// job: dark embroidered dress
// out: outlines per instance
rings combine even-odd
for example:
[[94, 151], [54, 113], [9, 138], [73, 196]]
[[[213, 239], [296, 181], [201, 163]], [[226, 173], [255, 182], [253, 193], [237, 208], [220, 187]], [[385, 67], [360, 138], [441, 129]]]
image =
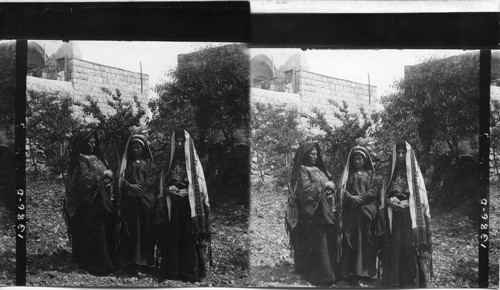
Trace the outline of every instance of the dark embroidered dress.
[[[341, 274], [345, 277], [357, 276], [375, 278], [376, 276], [376, 242], [374, 230], [376, 214], [377, 210], [376, 203], [377, 194], [380, 189], [380, 185], [376, 181], [374, 170], [369, 153], [366, 149], [360, 146], [356, 146], [350, 152], [340, 185], [343, 197], [342, 232], [343, 236], [342, 241]], [[355, 153], [364, 159], [364, 167], [357, 170], [354, 168], [353, 161]], [[359, 205], [353, 201], [355, 197], [361, 197], [362, 201]]]
[[[174, 145], [176, 135], [184, 135], [185, 141], [181, 151], [172, 146], [168, 166], [164, 168], [160, 182], [160, 196], [167, 204], [166, 209], [168, 213], [165, 218], [167, 220], [160, 229], [162, 233], [160, 243], [161, 250], [160, 279], [168, 279], [188, 281], [199, 281], [206, 276], [206, 264], [207, 256], [210, 250], [209, 208], [207, 191], [202, 169], [192, 141], [188, 133], [184, 131], [175, 133], [172, 137], [172, 145]], [[172, 186], [176, 188], [175, 193], [169, 190]], [[185, 156], [186, 146], [190, 156]]]
[[[65, 203], [65, 213], [68, 220], [68, 230], [72, 241], [73, 259], [84, 268], [95, 274], [106, 274], [113, 270], [113, 254], [115, 250], [116, 241], [115, 228], [116, 222], [113, 211], [114, 207], [111, 192], [111, 181], [107, 182], [104, 176], [107, 166], [100, 150], [97, 135], [89, 131], [83, 131], [78, 134], [74, 141], [71, 155], [69, 176], [70, 180], [70, 191], [67, 195]], [[86, 143], [92, 136], [96, 142], [96, 147], [93, 153], [86, 150]]]
[[394, 210], [387, 206], [390, 227], [385, 248], [385, 253], [383, 261], [383, 269], [382, 286], [387, 287], [409, 288], [424, 287], [432, 287], [432, 249], [429, 206], [424, 181], [416, 160], [413, 150], [407, 142], [399, 142], [398, 146], [404, 149], [406, 161], [401, 164], [396, 164], [396, 145], [393, 150], [393, 167], [391, 177], [386, 195], [386, 204], [391, 199], [401, 205], [402, 209]]
[[[330, 178], [321, 158], [318, 144], [313, 142], [306, 142], [300, 146], [295, 156], [291, 187], [298, 201], [298, 220], [297, 224], [291, 231], [291, 243], [294, 253], [295, 271], [300, 274], [304, 275], [307, 280], [316, 285], [328, 285], [334, 282], [338, 274], [338, 270], [336, 246], [337, 229], [335, 212], [331, 200], [327, 197], [326, 188], [326, 184]], [[315, 166], [307, 166], [303, 165], [304, 156], [314, 147], [318, 152], [318, 159]]]
[[[416, 277], [418, 272], [418, 268], [415, 250], [412, 244], [412, 223], [410, 213], [410, 208], [393, 212], [392, 228], [392, 232], [389, 238], [389, 242], [390, 246], [385, 248], [386, 254], [386, 258], [384, 266], [384, 284], [391, 286], [406, 287], [411, 288], [416, 286]], [[401, 201], [409, 201], [409, 193], [406, 170], [396, 167], [394, 174], [393, 180], [390, 184], [388, 190], [387, 198], [397, 197]]]
[[[120, 175], [121, 211], [120, 246], [118, 257], [118, 263], [120, 267], [124, 267], [133, 265], [150, 266], [154, 266], [155, 260], [154, 252], [155, 246], [154, 223], [153, 218], [155, 198], [155, 187], [156, 183], [155, 174], [156, 169], [152, 157], [147, 141], [143, 135], [132, 135], [127, 144], [125, 154], [122, 162]], [[131, 156], [130, 148], [132, 143], [139, 143], [142, 147], [142, 156], [135, 158]], [[131, 185], [140, 185], [141, 189], [137, 191]]]

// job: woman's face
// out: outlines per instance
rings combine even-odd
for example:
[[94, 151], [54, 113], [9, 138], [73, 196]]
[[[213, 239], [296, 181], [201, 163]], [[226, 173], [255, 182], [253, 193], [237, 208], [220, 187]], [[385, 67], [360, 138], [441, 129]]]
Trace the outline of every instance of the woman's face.
[[405, 165], [406, 158], [406, 154], [407, 150], [403, 148], [399, 148], [401, 149], [397, 149], [396, 153], [397, 161], [399, 165]]
[[142, 155], [143, 151], [143, 147], [140, 143], [136, 142], [132, 142], [131, 147], [130, 149], [133, 157], [136, 158], [140, 158]]
[[184, 147], [185, 137], [181, 136], [175, 138], [175, 147], [176, 151], [179, 150], [183, 150]]
[[359, 153], [355, 153], [353, 156], [352, 162], [354, 167], [356, 170], [360, 170], [364, 167], [365, 161], [364, 157], [360, 154]]
[[86, 146], [87, 144], [87, 149], [88, 153], [94, 153], [96, 145], [96, 141], [94, 137], [95, 136], [91, 136], [91, 137], [87, 139]]
[[317, 151], [316, 147], [314, 147], [308, 151], [305, 156], [303, 163], [307, 166], [311, 166], [315, 165], [318, 157]]

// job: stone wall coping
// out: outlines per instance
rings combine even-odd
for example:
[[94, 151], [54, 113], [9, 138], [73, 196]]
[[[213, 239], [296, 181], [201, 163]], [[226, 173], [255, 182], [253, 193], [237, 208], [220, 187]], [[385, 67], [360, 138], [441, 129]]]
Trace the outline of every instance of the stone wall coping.
[[324, 77], [335, 80], [339, 80], [347, 82], [354, 84], [359, 84], [367, 87], [374, 88], [376, 89], [377, 87], [373, 85], [370, 85], [362, 83], [352, 81], [340, 78], [330, 76], [313, 72], [304, 70], [298, 70], [297, 73], [299, 72], [303, 72], [316, 75], [323, 77]]
[[491, 99], [500, 101], [500, 87], [496, 86], [490, 86], [490, 91]]
[[[79, 60], [77, 61], [88, 63], [102, 67], [105, 67], [115, 69], [126, 72], [129, 72], [137, 74], [141, 74], [141, 73], [139, 72], [130, 71], [120, 68], [107, 65], [105, 65], [89, 61], [75, 58], [74, 58], [70, 60]], [[148, 77], [149, 79], [149, 75], [144, 73], [142, 73], [143, 76]]]
[[251, 88], [250, 91], [250, 96], [270, 97], [277, 98], [283, 98], [284, 102], [288, 99], [285, 98], [289, 98], [288, 100], [290, 100], [290, 98], [295, 98], [296, 100], [300, 101], [300, 95], [298, 94], [286, 92], [281, 92], [268, 90], [257, 88]]
[[63, 81], [47, 79], [30, 76], [26, 76], [27, 89], [31, 89], [39, 91], [42, 91], [50, 93], [58, 92], [72, 94], [74, 93], [74, 88], [72, 83], [67, 81]]

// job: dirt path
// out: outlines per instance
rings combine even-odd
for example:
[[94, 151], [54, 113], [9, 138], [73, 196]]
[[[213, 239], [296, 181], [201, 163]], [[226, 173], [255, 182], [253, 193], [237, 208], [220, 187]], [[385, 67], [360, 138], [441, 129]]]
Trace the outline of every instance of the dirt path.
[[[286, 198], [285, 192], [267, 187], [258, 192], [252, 192], [250, 225], [251, 245], [250, 264], [251, 262], [250, 286], [263, 287], [303, 287], [312, 285], [294, 273], [293, 261], [289, 256], [288, 241], [283, 222]], [[434, 281], [437, 287], [455, 288], [460, 287], [477, 287], [478, 262], [477, 257], [477, 230], [472, 220], [460, 212], [439, 213], [431, 208], [432, 221]], [[350, 285], [344, 281], [340, 281], [331, 287], [359, 287], [356, 285]], [[376, 282], [369, 286], [376, 287]]]
[[95, 276], [79, 268], [71, 261], [71, 251], [61, 210], [63, 193], [63, 187], [60, 182], [48, 181], [40, 181], [38, 182], [29, 182], [27, 188], [27, 203], [29, 234], [27, 244], [27, 285], [34, 286], [128, 286], [138, 287], [143, 286], [183, 287], [202, 286], [234, 287], [247, 285], [248, 269], [247, 211], [242, 204], [228, 203], [223, 203], [216, 206], [212, 204], [212, 243], [214, 263], [207, 276], [201, 283], [185, 283], [178, 281], [166, 280], [160, 284], [156, 281], [154, 273], [148, 272], [140, 272], [135, 276], [117, 276], [113, 275], [105, 276]]

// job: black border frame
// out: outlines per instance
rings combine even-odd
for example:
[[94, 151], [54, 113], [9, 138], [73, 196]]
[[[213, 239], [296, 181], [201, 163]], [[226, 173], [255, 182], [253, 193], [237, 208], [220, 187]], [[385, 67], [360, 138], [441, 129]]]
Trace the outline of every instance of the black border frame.
[[482, 12], [484, 13], [419, 13], [377, 14], [254, 14], [251, 18], [252, 22], [250, 43], [252, 47], [296, 47], [319, 48], [372, 49], [491, 49], [499, 47], [499, 27], [500, 13]]
[[[491, 72], [491, 50], [480, 50], [480, 99], [479, 108], [480, 112], [479, 119], [479, 159], [480, 163], [479, 190], [479, 198], [478, 202], [481, 204], [480, 223], [478, 230], [479, 243], [478, 246], [478, 262], [479, 266], [478, 279], [478, 287], [483, 288], [487, 288], [489, 283], [489, 231], [489, 175], [490, 163], [489, 159], [490, 155], [490, 94]], [[482, 202], [487, 200], [486, 204]], [[485, 224], [487, 228], [483, 228]], [[484, 235], [487, 239], [483, 239]]]
[[188, 41], [247, 42], [249, 35], [250, 8], [248, 2], [96, 2], [91, 3], [0, 3], [0, 39], [31, 39], [96, 40], [176, 41]]
[[16, 43], [16, 67], [15, 110], [15, 152], [16, 168], [15, 167], [16, 210], [16, 286], [24, 286], [26, 283], [26, 240], [27, 236], [26, 213], [26, 178], [25, 167], [26, 121], [26, 84], [27, 64], [27, 40], [18, 40]]
[[[0, 3], [0, 39], [122, 40], [151, 41], [192, 41], [249, 42], [249, 47], [285, 47], [363, 49], [494, 49], [499, 48], [499, 14], [491, 12], [465, 13], [418, 13], [372, 14], [251, 14], [249, 2], [173, 2], [169, 3], [151, 2], [96, 2], [92, 3]], [[26, 63], [26, 40], [21, 40], [16, 48], [17, 71], [16, 86], [16, 145], [17, 171], [16, 188], [25, 190], [24, 153], [26, 89], [25, 69], [20, 61]], [[489, 97], [489, 72], [485, 73], [485, 63], [492, 55], [482, 51], [480, 115], [481, 196], [488, 199], [489, 177], [489, 165], [484, 158], [489, 152], [489, 114]], [[26, 241], [18, 237], [16, 243], [16, 260], [17, 270], [16, 285], [26, 285]], [[488, 287], [488, 251], [479, 249], [479, 287]], [[24, 214], [25, 198], [25, 194], [18, 201], [17, 214]], [[17, 226], [27, 224], [18, 221]]]

